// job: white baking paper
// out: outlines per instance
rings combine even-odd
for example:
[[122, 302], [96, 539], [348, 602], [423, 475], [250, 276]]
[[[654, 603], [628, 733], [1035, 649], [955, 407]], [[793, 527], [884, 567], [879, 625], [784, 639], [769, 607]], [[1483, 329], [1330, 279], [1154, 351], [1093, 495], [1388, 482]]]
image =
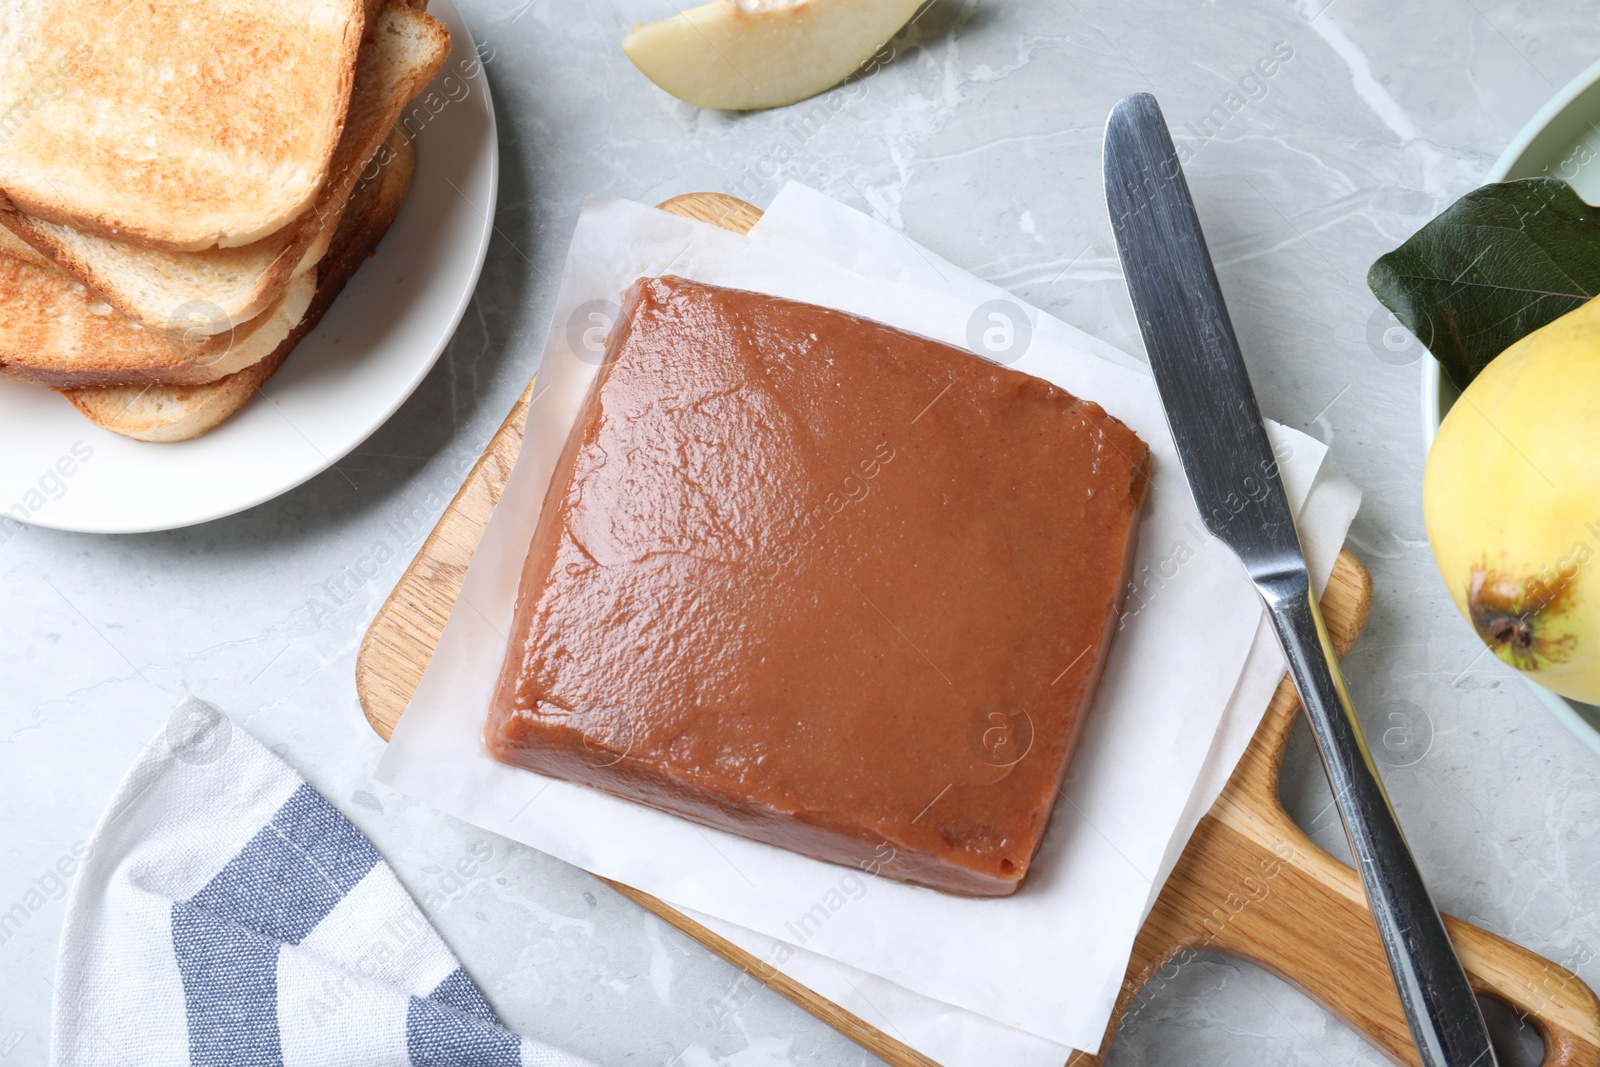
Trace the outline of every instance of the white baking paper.
[[[1030, 308], [1031, 345], [1016, 366], [1100, 403], [1152, 446], [1154, 475], [1134, 572], [1146, 595], [1115, 642], [1097, 702], [1049, 832], [1023, 889], [1004, 900], [967, 900], [880, 879], [692, 824], [588, 789], [499, 764], [487, 756], [479, 736], [504, 650], [522, 564], [554, 462], [596, 367], [577, 355], [586, 314], [619, 297], [637, 277], [669, 273], [830, 306], [962, 346], [978, 302], [858, 275], [768, 240], [745, 238], [619, 200], [588, 201], [576, 228], [540, 370], [540, 382], [520, 457], [475, 557], [437, 651], [377, 772], [380, 779], [457, 816], [674, 903], [855, 967], [915, 993], [1066, 1045], [1095, 1048], [1115, 998], [1132, 943], [1255, 639], [1261, 610], [1236, 560], [1204, 535], [1178, 468], [1153, 384], [1145, 373], [1102, 357], [1100, 343]], [[1305, 435], [1273, 427], [1291, 502], [1303, 501], [1326, 450]], [[903, 239], [903, 257], [926, 254]]]

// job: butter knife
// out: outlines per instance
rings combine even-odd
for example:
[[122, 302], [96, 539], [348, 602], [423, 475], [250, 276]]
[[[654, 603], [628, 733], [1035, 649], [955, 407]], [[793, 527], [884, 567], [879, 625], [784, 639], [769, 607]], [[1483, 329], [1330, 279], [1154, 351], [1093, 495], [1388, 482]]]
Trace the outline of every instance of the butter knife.
[[1267, 608], [1317, 744], [1423, 1067], [1493, 1067], [1495, 1058], [1477, 1001], [1411, 854], [1362, 735], [1312, 590], [1305, 558], [1261, 416], [1176, 150], [1154, 96], [1140, 93], [1126, 97], [1111, 110], [1104, 139], [1104, 180], [1113, 233], [1156, 383], [1185, 474], [1207, 530], [1237, 554]]

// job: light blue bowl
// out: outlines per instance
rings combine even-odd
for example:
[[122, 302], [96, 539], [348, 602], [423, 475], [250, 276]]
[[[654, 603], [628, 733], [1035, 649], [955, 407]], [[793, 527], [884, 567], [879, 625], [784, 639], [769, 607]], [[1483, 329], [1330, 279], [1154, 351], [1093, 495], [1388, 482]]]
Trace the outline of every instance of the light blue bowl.
[[[1503, 153], [1484, 181], [1491, 182], [1544, 175], [1566, 179], [1587, 202], [1600, 205], [1600, 62], [1596, 63], [1566, 86], [1533, 117]], [[1600, 707], [1570, 700], [1523, 677], [1537, 698], [1567, 728], [1594, 751], [1600, 754]], [[1460, 394], [1432, 357], [1425, 355], [1422, 360], [1422, 410], [1425, 448], [1431, 447], [1441, 420]]]

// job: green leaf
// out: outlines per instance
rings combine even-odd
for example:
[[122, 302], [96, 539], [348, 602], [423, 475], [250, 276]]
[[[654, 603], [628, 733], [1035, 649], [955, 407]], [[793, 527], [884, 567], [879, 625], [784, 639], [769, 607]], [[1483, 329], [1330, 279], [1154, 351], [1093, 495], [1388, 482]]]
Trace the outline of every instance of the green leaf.
[[1489, 362], [1511, 344], [1587, 301], [1600, 291], [1600, 211], [1581, 200], [1569, 185], [1557, 179], [1540, 177], [1483, 186], [1460, 199], [1395, 250], [1377, 259], [1368, 273], [1368, 284], [1377, 297], [1434, 355], [1457, 386], [1464, 389]]

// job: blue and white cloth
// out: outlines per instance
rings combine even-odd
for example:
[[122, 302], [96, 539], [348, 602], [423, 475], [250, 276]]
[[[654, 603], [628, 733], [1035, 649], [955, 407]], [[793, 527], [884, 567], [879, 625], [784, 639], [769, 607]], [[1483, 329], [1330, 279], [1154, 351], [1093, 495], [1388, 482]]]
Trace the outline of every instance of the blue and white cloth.
[[208, 703], [190, 699], [135, 762], [94, 832], [71, 895], [59, 952], [52, 1032], [52, 1061], [58, 1067], [188, 1064], [197, 1067], [388, 1065], [411, 1067], [589, 1067], [588, 1062], [509, 1032], [365, 836], [296, 773]]

